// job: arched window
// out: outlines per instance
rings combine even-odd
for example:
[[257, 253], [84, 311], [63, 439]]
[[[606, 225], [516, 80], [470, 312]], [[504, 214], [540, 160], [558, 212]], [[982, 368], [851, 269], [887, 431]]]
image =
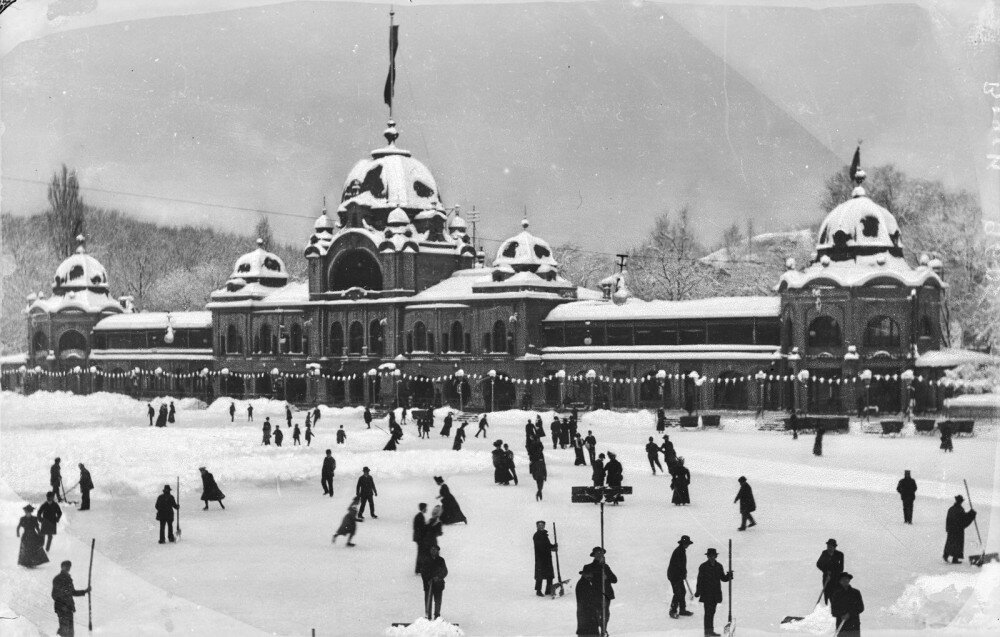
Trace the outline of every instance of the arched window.
[[35, 332], [32, 342], [32, 346], [34, 354], [43, 353], [47, 353], [49, 348], [47, 335], [42, 331], [40, 330]]
[[932, 321], [929, 316], [925, 315], [921, 318], [920, 327], [920, 338], [934, 338], [936, 335], [936, 330]]
[[872, 318], [868, 323], [864, 334], [863, 345], [873, 347], [898, 347], [900, 342], [900, 336], [898, 324], [892, 319], [886, 316]]
[[259, 349], [259, 353], [273, 353], [272, 340], [272, 334], [270, 325], [268, 323], [264, 323], [259, 330], [259, 340], [260, 338]]
[[235, 325], [230, 324], [228, 327], [225, 342], [225, 353], [230, 354], [242, 354], [242, 339], [238, 330]]
[[492, 352], [503, 352], [507, 351], [507, 340], [506, 327], [504, 321], [498, 319], [494, 324], [492, 332]]
[[339, 322], [333, 322], [330, 329], [329, 351], [331, 356], [344, 356], [344, 334], [342, 326]]
[[358, 249], [352, 249], [344, 252], [332, 265], [329, 280], [330, 278], [330, 290], [345, 290], [356, 287], [368, 290], [382, 290], [383, 284], [381, 269], [375, 257], [368, 250]]
[[786, 316], [782, 323], [781, 336], [781, 345], [784, 350], [790, 350], [793, 345], [793, 325], [791, 316]]
[[349, 328], [349, 353], [352, 355], [361, 355], [363, 351], [365, 339], [363, 326], [360, 322], [354, 321]]
[[290, 333], [290, 351], [294, 353], [302, 353], [302, 328], [298, 323], [294, 323], [291, 328]]
[[381, 320], [377, 319], [370, 322], [368, 335], [369, 343], [369, 356], [382, 356], [384, 353], [384, 335], [382, 327]]
[[423, 322], [418, 321], [414, 324], [413, 331], [413, 349], [416, 351], [427, 351], [427, 332], [426, 327]]
[[68, 330], [61, 335], [59, 339], [59, 352], [62, 353], [71, 350], [87, 351], [88, 347], [86, 338], [79, 332], [75, 330]]
[[450, 350], [456, 352], [464, 351], [464, 331], [461, 322], [456, 321], [451, 325], [450, 336]]
[[830, 316], [822, 316], [815, 319], [810, 323], [807, 338], [807, 347], [836, 347], [842, 345], [841, 330], [838, 322]]

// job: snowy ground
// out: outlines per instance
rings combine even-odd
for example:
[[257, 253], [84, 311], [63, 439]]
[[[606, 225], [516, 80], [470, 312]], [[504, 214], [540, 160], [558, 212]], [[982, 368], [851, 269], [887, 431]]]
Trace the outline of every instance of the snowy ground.
[[[437, 489], [431, 477], [444, 474], [471, 523], [446, 528], [440, 544], [450, 571], [444, 596], [444, 616], [470, 635], [567, 635], [575, 632], [573, 589], [556, 601], [534, 597], [532, 535], [537, 518], [558, 523], [563, 577], [573, 579], [600, 538], [597, 506], [569, 503], [570, 486], [589, 484], [590, 468], [574, 467], [572, 450], [546, 450], [549, 475], [544, 502], [536, 503], [523, 446], [524, 411], [490, 415], [489, 441], [471, 438], [460, 453], [434, 429], [431, 440], [419, 440], [410, 424], [398, 453], [380, 451], [388, 436], [377, 428], [365, 431], [359, 409], [324, 410], [312, 447], [292, 447], [290, 433], [281, 449], [259, 446], [263, 416], [284, 424], [283, 404], [255, 401], [256, 423], [245, 423], [245, 402], [238, 402], [237, 423], [229, 423], [228, 400], [207, 407], [194, 401], [178, 402], [178, 422], [164, 430], [147, 427], [145, 404], [111, 394], [83, 397], [47, 393], [27, 397], [4, 393], [0, 399], [0, 635], [53, 634], [56, 626], [49, 591], [60, 560], [73, 559], [76, 585], [85, 586], [89, 538], [97, 538], [93, 598], [95, 634], [309, 635], [384, 635], [393, 621], [414, 621], [423, 610], [409, 527], [418, 501], [433, 503]], [[701, 608], [688, 620], [670, 620], [666, 563], [681, 533], [693, 537], [688, 566], [692, 581], [706, 548], [734, 540], [734, 614], [742, 634], [808, 634], [823, 621], [818, 615], [792, 633], [778, 623], [786, 615], [809, 616], [822, 580], [814, 564], [828, 537], [835, 537], [867, 605], [862, 621], [866, 634], [995, 634], [1000, 627], [1000, 566], [981, 569], [943, 564], [944, 513], [968, 478], [984, 539], [991, 550], [1000, 549], [989, 528], [1000, 528], [996, 431], [955, 440], [955, 454], [940, 453], [937, 439], [912, 435], [892, 440], [860, 433], [826, 436], [823, 458], [811, 455], [812, 437], [755, 431], [751, 416], [723, 416], [723, 431], [668, 431], [693, 474], [692, 507], [670, 506], [669, 477], [651, 476], [642, 446], [654, 431], [652, 414], [599, 412], [583, 415], [581, 430], [594, 429], [600, 451], [615, 450], [636, 493], [624, 505], [605, 509], [607, 560], [619, 577], [609, 628], [613, 635], [701, 634]], [[32, 571], [16, 566], [15, 527], [24, 502], [42, 502], [50, 464], [61, 455], [68, 484], [76, 482], [78, 461], [87, 464], [97, 485], [92, 512], [68, 508], [53, 548], [52, 562]], [[379, 519], [360, 523], [356, 549], [329, 540], [345, 510], [362, 466], [371, 466], [380, 494], [376, 501]], [[179, 474], [181, 479], [182, 539], [175, 545], [156, 545], [155, 496]], [[489, 452], [495, 438], [504, 438], [515, 452], [520, 486], [494, 486]], [[732, 500], [741, 474], [755, 487], [758, 526], [746, 533], [735, 532], [740, 518]], [[200, 511], [198, 466], [210, 468], [226, 495], [227, 510]], [[913, 526], [905, 526], [894, 484], [910, 468], [919, 485]], [[333, 448], [338, 463], [334, 498], [323, 498], [318, 475], [324, 448]], [[79, 598], [76, 628], [86, 631], [86, 598]], [[966, 554], [980, 550], [973, 527], [966, 534]], [[344, 424], [348, 445], [334, 445], [334, 431]], [[717, 631], [726, 623], [725, 605], [717, 615]]]

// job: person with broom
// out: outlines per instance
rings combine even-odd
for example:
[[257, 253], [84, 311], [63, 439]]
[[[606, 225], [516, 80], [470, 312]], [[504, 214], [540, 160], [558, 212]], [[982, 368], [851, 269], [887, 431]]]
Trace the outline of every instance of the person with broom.
[[852, 574], [844, 572], [839, 575], [839, 585], [831, 600], [831, 612], [838, 626], [837, 637], [860, 637], [860, 615], [865, 610], [863, 601], [860, 591], [851, 587]]
[[[544, 521], [538, 520], [536, 524], [536, 532], [533, 536], [534, 552], [534, 572], [536, 596], [541, 597], [552, 595], [552, 589], [553, 579], [555, 575], [552, 560], [552, 552], [557, 550], [558, 546], [550, 541]], [[543, 580], [545, 584], [545, 590], [543, 594], [542, 587]]]
[[704, 606], [704, 636], [709, 637], [721, 637], [714, 629], [714, 617], [717, 605], [723, 601], [721, 583], [730, 581], [733, 577], [733, 571], [726, 572], [721, 564], [717, 561], [718, 553], [715, 548], [709, 548], [706, 553], [707, 560], [700, 565], [694, 594]]
[[671, 586], [673, 595], [671, 601], [669, 612], [670, 617], [676, 619], [680, 616], [690, 616], [694, 614], [686, 609], [685, 594], [685, 583], [687, 576], [687, 565], [686, 550], [693, 543], [688, 535], [683, 535], [678, 542], [678, 546], [674, 550], [670, 559], [667, 571], [667, 578]]
[[954, 504], [949, 508], [946, 518], [946, 527], [947, 537], [942, 558], [947, 562], [951, 556], [951, 564], [960, 564], [964, 556], [964, 539], [965, 529], [974, 522], [977, 514], [975, 510], [970, 508], [967, 513], [963, 507], [964, 497], [956, 494]]
[[[428, 620], [440, 618], [443, 592], [448, 571], [445, 561], [440, 555], [440, 547], [435, 543], [429, 547], [429, 556], [422, 566], [420, 572], [423, 584], [426, 616]], [[433, 603], [433, 616], [432, 613], [432, 601]]]
[[825, 603], [829, 603], [834, 593], [838, 590], [840, 575], [844, 570], [844, 557], [843, 553], [837, 550], [837, 541], [832, 538], [827, 540], [826, 544], [827, 548], [820, 555], [816, 563], [817, 568], [823, 573], [823, 595]]

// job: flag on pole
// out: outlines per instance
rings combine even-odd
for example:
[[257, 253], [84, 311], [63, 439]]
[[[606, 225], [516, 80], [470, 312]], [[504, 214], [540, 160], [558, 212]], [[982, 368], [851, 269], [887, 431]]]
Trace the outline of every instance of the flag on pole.
[[858, 146], [855, 151], [849, 171], [849, 178], [853, 181], [860, 167], [860, 146]]
[[391, 110], [394, 93], [395, 73], [395, 58], [398, 45], [398, 25], [390, 24], [390, 34], [389, 43], [390, 55], [389, 68], [384, 89], [384, 102]]

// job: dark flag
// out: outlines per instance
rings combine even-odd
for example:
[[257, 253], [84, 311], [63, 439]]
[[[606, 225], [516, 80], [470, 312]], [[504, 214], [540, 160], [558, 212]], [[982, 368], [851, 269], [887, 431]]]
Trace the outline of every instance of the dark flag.
[[854, 154], [850, 168], [849, 172], [849, 176], [852, 181], [855, 179], [856, 174], [860, 167], [860, 146], [858, 146]]
[[398, 25], [390, 25], [390, 38], [389, 42], [390, 54], [390, 63], [384, 89], [384, 103], [391, 108], [394, 94], [395, 72], [395, 58], [398, 47]]

